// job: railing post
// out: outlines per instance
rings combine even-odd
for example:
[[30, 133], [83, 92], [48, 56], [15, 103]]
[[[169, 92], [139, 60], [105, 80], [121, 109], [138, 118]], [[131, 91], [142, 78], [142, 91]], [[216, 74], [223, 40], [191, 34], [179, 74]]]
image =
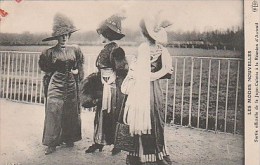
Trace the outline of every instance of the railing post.
[[236, 127], [237, 113], [237, 109], [238, 99], [238, 95], [239, 81], [240, 67], [240, 61], [238, 61], [237, 77], [236, 88], [235, 103], [235, 112], [234, 127], [234, 134], [236, 131]]
[[191, 80], [190, 89], [190, 93], [189, 108], [189, 122], [188, 127], [191, 127], [191, 120], [192, 112], [191, 114], [192, 106], [192, 98], [193, 84], [193, 73], [194, 63], [194, 59], [192, 56], [191, 61], [192, 65], [191, 66]]
[[225, 103], [226, 101], [225, 108], [225, 118], [224, 123], [225, 121], [224, 126], [224, 132], [226, 132], [227, 122], [227, 116], [228, 102], [229, 88], [229, 76], [230, 66], [230, 62], [228, 59], [228, 66], [227, 73], [227, 77], [226, 92], [226, 98]]
[[3, 53], [4, 57], [4, 61], [3, 59], [4, 64], [3, 67], [4, 65], [3, 70], [3, 89], [2, 87], [3, 91], [2, 89], [3, 94], [2, 92], [2, 98], [5, 98], [5, 93], [6, 91], [5, 90], [7, 78], [6, 80], [6, 71], [7, 73], [6, 69], [5, 64], [6, 66], [6, 60], [7, 56], [6, 58], [6, 53]]
[[30, 73], [31, 58], [31, 56], [32, 55], [28, 54], [28, 64], [27, 68], [28, 66], [27, 71], [27, 76], [26, 80], [27, 84], [26, 82], [27, 87], [26, 92], [26, 100], [28, 103], [29, 99], [29, 87]]
[[19, 54], [15, 54], [15, 58], [16, 60], [15, 65], [16, 63], [15, 68], [15, 78], [14, 76], [15, 80], [14, 94], [14, 100], [18, 99], [17, 100], [19, 99], [16, 98], [17, 90], [17, 77], [18, 73], [17, 75], [18, 71], [18, 59], [19, 55], [18, 57]]
[[13, 84], [13, 79], [15, 78], [14, 73], [14, 61], [15, 53], [11, 53], [11, 58], [12, 56], [11, 61], [11, 66], [12, 64], [11, 71], [12, 71], [11, 74], [11, 88], [10, 92], [11, 90], [10, 94], [11, 92], [10, 99], [14, 99], [13, 96], [13, 87], [14, 89]]
[[34, 85], [34, 81], [35, 77], [34, 79], [35, 74], [34, 76], [35, 70], [34, 72], [35, 67], [34, 69], [35, 61], [35, 54], [30, 55], [34, 57], [31, 58], [33, 59], [32, 64], [31, 80], [31, 99], [30, 100], [32, 104], [33, 100], [33, 93]]
[[202, 59], [200, 59], [200, 72], [199, 87], [199, 94], [198, 98], [199, 96], [198, 101], [198, 106], [197, 121], [197, 128], [199, 128], [200, 118], [200, 109], [201, 95], [201, 90], [202, 76]]
[[217, 86], [217, 91], [216, 106], [216, 110], [215, 125], [215, 133], [217, 131], [218, 117], [218, 108], [219, 94], [219, 87], [220, 73], [220, 66], [221, 62], [222, 61], [218, 60], [218, 71], [217, 75], [218, 73]]
[[11, 70], [10, 83], [10, 99], [14, 99], [12, 98], [13, 90], [13, 84], [14, 72], [13, 71], [14, 65], [13, 60], [14, 62], [14, 53], [11, 52], [10, 55], [11, 56], [10, 59], [10, 63], [11, 67], [10, 65]]
[[10, 53], [10, 70], [11, 68], [10, 77], [10, 92], [9, 90], [10, 95], [9, 99], [13, 100], [12, 99], [13, 89], [13, 80], [14, 74], [13, 70], [14, 64], [13, 66], [14, 55], [11, 51]]
[[7, 53], [8, 58], [7, 65], [7, 78], [6, 91], [6, 97], [8, 100], [9, 92], [9, 83], [10, 79], [9, 81], [10, 69], [10, 55], [11, 54]]
[[175, 68], [174, 77], [174, 87], [173, 102], [173, 116], [172, 114], [173, 118], [171, 123], [175, 124], [174, 123], [175, 117], [175, 104], [176, 92], [176, 88], [177, 74], [178, 62], [178, 58], [174, 58], [176, 59], [175, 63], [175, 67], [173, 68]]
[[20, 57], [19, 60], [19, 66], [20, 64], [19, 69], [19, 74], [20, 72], [19, 76], [20, 74], [19, 79], [18, 92], [19, 90], [18, 95], [18, 99], [20, 102], [21, 98], [21, 85], [22, 71], [22, 60], [23, 54], [22, 53], [18, 56]]
[[[25, 93], [25, 88], [26, 74], [26, 70], [25, 72], [26, 68], [26, 65], [24, 65], [23, 76], [23, 84], [22, 97], [22, 101], [25, 101], [25, 97], [24, 99]], [[24, 55], [24, 60], [23, 58], [24, 62], [25, 63], [27, 58], [27, 54], [25, 52]]]
[[209, 102], [210, 90], [210, 86], [211, 72], [211, 60], [210, 58], [209, 64], [209, 68], [208, 81], [208, 85], [207, 98], [207, 102], [206, 117], [206, 130], [208, 130], [208, 120], [209, 114], [208, 116], [209, 110]]
[[[36, 83], [35, 96], [35, 103], [37, 103], [38, 93], [38, 88], [39, 74], [39, 67], [37, 62], [36, 64]], [[39, 54], [36, 54], [37, 58], [36, 58], [38, 62], [39, 57]]]
[[184, 87], [185, 75], [185, 57], [183, 60], [183, 70], [182, 85], [182, 92], [181, 107], [181, 126], [183, 122], [183, 105], [184, 97], [183, 99], [184, 95], [184, 89], [185, 85]]

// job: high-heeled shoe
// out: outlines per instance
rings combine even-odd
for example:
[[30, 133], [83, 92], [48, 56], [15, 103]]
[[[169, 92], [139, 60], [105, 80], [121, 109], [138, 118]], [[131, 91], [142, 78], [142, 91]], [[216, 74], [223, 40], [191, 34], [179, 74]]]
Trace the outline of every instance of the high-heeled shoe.
[[116, 155], [121, 152], [121, 150], [117, 148], [113, 148], [111, 152], [112, 152], [112, 156]]
[[[173, 162], [170, 158], [170, 156], [166, 155], [168, 156], [163, 156], [164, 160], [170, 165], [172, 165], [172, 161]], [[177, 163], [176, 161], [175, 163]]]
[[49, 146], [45, 151], [45, 155], [48, 155], [54, 152], [55, 150], [56, 152], [56, 147], [51, 147]]
[[102, 150], [104, 146], [105, 145], [98, 144], [96, 143], [92, 145], [86, 150], [85, 149], [85, 153], [92, 153], [96, 151], [97, 150], [99, 150], [99, 152], [102, 152]]

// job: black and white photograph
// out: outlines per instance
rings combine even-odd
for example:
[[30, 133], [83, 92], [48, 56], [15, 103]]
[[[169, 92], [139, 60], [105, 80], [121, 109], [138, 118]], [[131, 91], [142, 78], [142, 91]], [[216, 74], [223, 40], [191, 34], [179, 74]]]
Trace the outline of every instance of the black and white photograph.
[[[259, 0], [194, 0], [171, 0], [146, 1], [102, 0], [95, 1], [67, 0], [0, 0], [0, 7], [0, 164], [9, 165], [159, 165], [258, 165], [260, 146], [258, 137], [259, 101], [258, 42]], [[250, 47], [249, 37], [257, 43]]]

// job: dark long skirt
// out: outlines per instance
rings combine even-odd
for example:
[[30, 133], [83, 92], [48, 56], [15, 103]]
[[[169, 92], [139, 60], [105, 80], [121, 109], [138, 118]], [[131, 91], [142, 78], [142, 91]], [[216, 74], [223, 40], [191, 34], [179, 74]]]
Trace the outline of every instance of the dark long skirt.
[[170, 163], [169, 156], [166, 150], [166, 147], [164, 137], [164, 125], [165, 121], [164, 116], [163, 99], [163, 95], [159, 80], [157, 80], [150, 83], [151, 88], [150, 89], [151, 118], [151, 122], [152, 126], [151, 134], [147, 134], [139, 136], [140, 135], [135, 135], [135, 139], [136, 145], [135, 143], [136, 148], [134, 152], [130, 152], [127, 158], [127, 164], [135, 165], [144, 163], [147, 164], [158, 164], [159, 161], [169, 161], [169, 165]]
[[116, 127], [116, 123], [119, 119], [119, 115], [122, 105], [124, 99], [124, 95], [120, 90], [123, 79], [123, 78], [120, 77], [116, 79], [116, 84], [114, 84], [111, 90], [112, 98], [111, 103], [111, 107], [112, 107], [109, 114], [107, 110], [101, 110], [102, 105], [101, 103], [97, 105], [97, 109], [95, 114], [94, 125], [94, 142], [100, 144], [105, 145], [109, 145], [114, 144], [114, 139]]
[[63, 74], [65, 73], [55, 72], [52, 77], [49, 84], [48, 89], [47, 100], [45, 107], [45, 116], [44, 129], [42, 143], [48, 146], [56, 146], [63, 142], [67, 143], [74, 142], [81, 140], [81, 125], [80, 112], [78, 98], [78, 94], [77, 85], [73, 74], [69, 73]]

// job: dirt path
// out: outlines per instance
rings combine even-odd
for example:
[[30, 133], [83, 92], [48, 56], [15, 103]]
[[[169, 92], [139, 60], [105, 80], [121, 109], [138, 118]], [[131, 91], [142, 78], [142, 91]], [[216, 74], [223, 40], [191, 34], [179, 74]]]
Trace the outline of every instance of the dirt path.
[[[44, 151], [45, 147], [41, 143], [44, 115], [44, 106], [19, 103], [12, 102], [4, 100], [0, 100], [0, 119], [1, 123], [0, 142], [0, 151], [1, 155], [0, 164], [6, 165], [11, 163], [19, 165], [51, 165], [60, 164], [67, 165], [71, 164], [76, 165], [124, 165], [125, 163], [126, 152], [123, 152], [115, 156], [111, 156], [111, 152], [112, 146], [106, 146], [103, 153], [84, 154], [84, 150], [92, 143], [93, 124], [94, 112], [82, 111], [82, 135], [83, 139], [75, 144], [74, 148], [59, 147], [55, 153], [47, 156], [44, 155]], [[174, 164], [183, 165], [242, 165], [244, 153], [243, 150], [243, 136], [237, 135], [208, 132], [204, 131], [180, 127], [174, 126], [166, 126], [166, 132], [168, 149]]]

